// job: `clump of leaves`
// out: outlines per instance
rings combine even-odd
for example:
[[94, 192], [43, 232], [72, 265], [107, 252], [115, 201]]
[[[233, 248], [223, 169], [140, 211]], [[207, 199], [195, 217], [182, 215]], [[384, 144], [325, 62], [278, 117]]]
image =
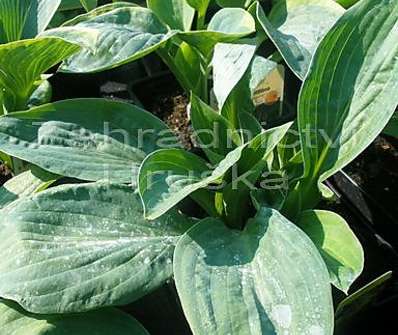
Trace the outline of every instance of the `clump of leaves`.
[[[181, 52], [186, 44], [202, 57], [219, 42], [223, 42], [201, 62], [215, 61], [215, 92], [219, 109], [215, 111], [203, 98], [203, 90], [191, 89], [191, 122], [206, 158], [181, 149], [171, 131], [157, 118], [136, 106], [99, 99], [82, 99], [57, 102], [0, 117], [0, 151], [34, 164], [51, 173], [93, 182], [76, 185], [62, 185], [43, 191], [49, 181], [31, 194], [21, 194], [8, 184], [0, 191], [6, 195], [0, 219], [0, 296], [16, 301], [29, 312], [47, 314], [45, 320], [52, 320], [52, 314], [82, 312], [135, 301], [174, 277], [184, 311], [194, 334], [333, 334], [334, 323], [331, 283], [345, 293], [363, 269], [364, 257], [362, 247], [344, 219], [335, 213], [315, 208], [328, 191], [323, 182], [357, 157], [385, 127], [397, 107], [398, 69], [398, 2], [391, 0], [364, 0], [339, 16], [322, 39], [304, 47], [298, 37], [292, 45], [281, 32], [286, 26], [272, 26], [257, 2], [250, 8], [263, 32], [279, 38], [272, 39], [287, 63], [303, 82], [297, 108], [297, 120], [265, 131], [251, 113], [239, 106], [239, 97], [249, 98], [257, 69], [268, 72], [269, 60], [256, 57], [249, 43], [229, 44], [249, 32], [245, 24], [232, 27], [232, 13], [249, 13], [239, 9], [213, 18], [206, 31], [189, 31], [191, 16], [184, 15], [178, 31], [169, 28], [170, 22], [148, 9], [116, 3], [76, 18], [73, 23], [50, 33], [87, 43], [82, 32], [98, 37], [94, 54], [85, 49], [68, 60], [63, 68], [96, 70], [108, 68], [136, 59], [154, 50], [170, 51], [168, 44], [178, 37]], [[191, 218], [178, 211], [178, 204], [189, 195], [208, 213], [204, 219]], [[220, 58], [230, 62], [239, 79], [221, 75], [217, 62]], [[202, 1], [188, 1], [197, 9], [197, 23], [201, 26], [204, 9]], [[298, 132], [299, 145], [289, 146], [292, 128]], [[284, 182], [280, 188], [270, 182], [270, 176], [276, 174]], [[131, 320], [121, 332], [128, 333], [135, 323]], [[244, 48], [250, 52], [235, 53], [236, 48]], [[224, 93], [219, 79], [228, 84]], [[220, 22], [229, 22], [226, 31]], [[11, 313], [21, 313], [14, 305]], [[210, 136], [216, 127], [218, 136]], [[124, 23], [131, 28], [127, 35]], [[251, 130], [251, 138], [243, 130]], [[214, 25], [223, 29], [211, 30]]]
[[[62, 27], [47, 31], [44, 36], [57, 36], [74, 43], [81, 43], [87, 47], [67, 60], [61, 68], [66, 72], [94, 72], [106, 70], [141, 58], [156, 50], [172, 71], [184, 89], [188, 92], [193, 91], [204, 99], [208, 99], [208, 88], [212, 51], [217, 42], [232, 42], [255, 32], [255, 22], [252, 16], [242, 8], [223, 8], [213, 16], [208, 24], [204, 22], [209, 4], [209, 0], [191, 1], [179, 0], [173, 1], [147, 0], [148, 8], [141, 7], [131, 3], [117, 2], [100, 7], [87, 14], [79, 16], [65, 23]], [[94, 43], [87, 43], [86, 35], [96, 38], [90, 40]], [[191, 28], [197, 15], [195, 31]]]

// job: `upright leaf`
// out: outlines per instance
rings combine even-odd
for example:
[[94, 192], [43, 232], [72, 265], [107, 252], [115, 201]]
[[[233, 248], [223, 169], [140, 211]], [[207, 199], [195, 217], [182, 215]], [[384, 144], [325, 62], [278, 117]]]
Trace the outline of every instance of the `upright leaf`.
[[178, 46], [177, 52], [174, 56], [170, 56], [172, 61], [167, 63], [173, 72], [176, 77], [180, 82], [183, 88], [188, 92], [193, 92], [193, 94], [202, 94], [201, 89], [203, 84], [202, 81], [207, 80], [203, 74], [203, 70], [201, 60], [201, 56], [197, 49], [191, 46], [185, 42], [181, 42]]
[[171, 212], [155, 222], [148, 222], [143, 217], [142, 207], [138, 197], [130, 187], [101, 183], [73, 185], [67, 185], [54, 188], [20, 201], [0, 218], [3, 228], [0, 232], [0, 296], [17, 301], [27, 310], [36, 313], [59, 313], [80, 312], [107, 306], [127, 304], [147, 294], [170, 278], [172, 274], [172, 258], [174, 247], [180, 236], [191, 226], [191, 222], [178, 212]]
[[348, 8], [352, 6], [358, 2], [360, 0], [333, 0], [335, 1], [341, 5], [346, 8]]
[[139, 166], [147, 154], [161, 147], [177, 147], [177, 140], [164, 123], [151, 114], [133, 105], [101, 99], [76, 99], [58, 102], [33, 108], [27, 112], [21, 112], [0, 118], [0, 150], [8, 154], [29, 162], [53, 173], [65, 176], [94, 181], [103, 179], [121, 183], [131, 183], [135, 185]]
[[385, 290], [387, 286], [392, 284], [393, 280], [393, 273], [394, 272], [390, 271], [383, 274], [377, 278], [349, 296], [339, 303], [336, 310], [336, 326], [338, 331], [344, 330], [345, 323], [355, 320], [356, 317], [361, 315], [368, 308], [372, 306], [379, 295]]
[[37, 39], [26, 40], [0, 45], [0, 90], [2, 94], [0, 97], [0, 112], [3, 106], [7, 112], [26, 109], [28, 100], [36, 87], [34, 82], [40, 79], [40, 75], [80, 49], [78, 45], [70, 43], [58, 38], [39, 38]]
[[364, 264], [364, 253], [360, 243], [344, 219], [336, 213], [318, 210], [309, 210], [303, 212], [300, 217], [298, 224], [301, 228], [312, 240], [322, 256], [329, 271], [331, 282], [339, 289], [347, 293], [352, 283], [356, 280], [363, 270]]
[[211, 0], [186, 0], [190, 6], [194, 8], [198, 11], [201, 12], [206, 11], [207, 8]]
[[107, 335], [111, 334], [118, 335], [124, 335], [128, 334], [139, 335], [150, 335], [134, 318], [123, 312], [114, 308], [109, 308], [82, 314], [52, 315], [42, 315], [32, 314], [23, 310], [20, 306], [12, 302], [4, 300], [0, 300], [0, 327], [2, 331], [2, 335], [16, 335], [20, 334], [39, 335], [61, 335], [65, 334], [82, 335], [92, 334], [101, 335]]
[[140, 168], [139, 179], [139, 191], [145, 210], [145, 216], [149, 219], [155, 219], [163, 214], [176, 205], [182, 200], [194, 192], [211, 184], [219, 182], [224, 175], [239, 159], [244, 146], [241, 146], [231, 152], [218, 164], [214, 170], [210, 169], [204, 160], [193, 154], [180, 149], [166, 149], [157, 151], [147, 157]]
[[97, 7], [97, 0], [80, 0], [82, 5], [86, 10], [88, 12], [92, 10]]
[[195, 14], [195, 10], [190, 6], [188, 4], [186, 0], [147, 0], [147, 5], [158, 17], [162, 21], [166, 24], [172, 29], [175, 29], [183, 31], [190, 31], [192, 24]]
[[[236, 172], [231, 183], [226, 186], [223, 191], [223, 200], [225, 208], [225, 214], [229, 223], [233, 226], [241, 228], [249, 213], [249, 205], [250, 192], [256, 188], [256, 182], [260, 179], [261, 175], [266, 169], [267, 161], [275, 148], [281, 141], [291, 126], [291, 122], [287, 124], [262, 132], [247, 143], [237, 164]], [[275, 194], [278, 191], [272, 190], [265, 190]]]
[[198, 11], [200, 17], [204, 19], [209, 5], [211, 0], [186, 0], [189, 5]]
[[305, 170], [305, 177], [311, 180], [323, 181], [348, 164], [366, 148], [384, 128], [398, 106], [398, 43], [398, 2], [394, 0], [362, 0], [359, 4], [348, 10], [323, 40], [318, 48], [308, 75], [300, 92], [298, 116]]
[[[263, 100], [268, 88], [268, 85], [264, 87], [264, 84], [269, 75], [277, 68], [278, 64], [261, 56], [254, 56], [254, 57], [249, 67], [239, 82], [230, 93], [221, 110], [221, 114], [231, 122], [234, 126], [243, 130], [249, 129], [242, 122], [242, 114], [246, 113], [254, 116], [254, 112], [256, 108], [256, 101]], [[257, 134], [251, 133], [251, 138]]]
[[398, 111], [396, 111], [388, 123], [383, 132], [388, 135], [391, 136], [398, 138]]
[[279, 334], [314, 334], [333, 335], [333, 306], [327, 269], [319, 253], [308, 237], [299, 229], [276, 211], [263, 208], [254, 219], [250, 221], [243, 232], [226, 229], [221, 221], [210, 218], [203, 220], [186, 233], [177, 244], [174, 257], [174, 274], [178, 293], [186, 316], [194, 334], [198, 335]]
[[207, 30], [203, 30], [180, 33], [178, 36], [187, 43], [196, 47], [207, 57], [209, 57], [215, 45], [221, 42], [232, 42], [249, 35], [255, 32], [255, 22], [252, 16], [245, 10], [238, 8], [224, 8], [217, 12], [212, 18], [207, 27]]
[[2, 0], [0, 3], [0, 43], [6, 43], [23, 39], [33, 38], [44, 30], [47, 26], [61, 3], [61, 0]]
[[65, 72], [97, 72], [116, 67], [141, 58], [162, 46], [174, 33], [169, 31], [168, 29], [150, 9], [140, 7], [124, 3], [124, 6], [104, 6], [104, 9], [99, 8], [95, 11], [78, 17], [67, 22], [61, 27], [46, 31], [44, 36], [54, 36], [62, 38], [71, 42], [81, 43], [83, 38], [85, 41], [87, 35], [92, 37], [93, 43], [90, 43], [78, 53], [67, 60], [60, 69]]
[[243, 77], [253, 58], [256, 50], [256, 46], [254, 42], [252, 43], [243, 43], [239, 44], [225, 43], [218, 43], [215, 47], [212, 61], [213, 69], [214, 93], [217, 99], [219, 111], [221, 110], [228, 97], [233, 89]]
[[268, 18], [266, 16], [260, 5], [257, 5], [257, 16], [262, 27], [276, 46], [288, 65], [292, 70], [300, 79], [304, 79], [308, 71], [313, 56], [318, 45], [324, 36], [344, 12], [344, 9], [332, 0], [280, 0], [275, 3]]
[[250, 6], [250, 4], [254, 2], [256, 0], [216, 0], [216, 2], [219, 6], [224, 7], [235, 7], [246, 8]]
[[195, 137], [200, 144], [200, 146], [205, 152], [212, 163], [217, 163], [224, 158], [226, 154], [241, 144], [240, 139], [232, 124], [225, 118], [210, 107], [193, 94], [191, 100], [191, 119]]

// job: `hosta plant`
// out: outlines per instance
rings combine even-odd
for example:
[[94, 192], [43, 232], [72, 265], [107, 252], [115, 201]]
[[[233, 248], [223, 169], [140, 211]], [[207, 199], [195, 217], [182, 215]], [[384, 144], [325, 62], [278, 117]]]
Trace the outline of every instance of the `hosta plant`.
[[[209, 22], [205, 21], [209, 0], [192, 1], [180, 0], [171, 1], [155, 0], [147, 0], [148, 9], [132, 3], [120, 2], [106, 5], [64, 23], [62, 27], [46, 31], [43, 36], [57, 36], [74, 43], [86, 46], [81, 51], [68, 59], [63, 65], [61, 70], [67, 72], [98, 72], [128, 63], [143, 57], [154, 51], [158, 53], [170, 68], [184, 89], [188, 92], [193, 91], [207, 101], [209, 92], [208, 83], [211, 67], [211, 57], [214, 46], [219, 42], [232, 42], [255, 32], [255, 22], [252, 16], [242, 8], [224, 8], [215, 13]], [[195, 16], [196, 17], [195, 30], [193, 27]]]
[[[122, 334], [132, 332], [131, 327], [143, 332], [136, 322], [114, 310], [100, 309], [130, 303], [149, 293], [174, 277], [185, 315], [194, 334], [285, 334], [332, 335], [334, 326], [331, 284], [345, 293], [362, 271], [364, 260], [362, 247], [344, 219], [331, 211], [316, 209], [322, 197], [331, 195], [324, 182], [360, 154], [385, 127], [397, 107], [398, 69], [398, 3], [394, 0], [362, 0], [339, 17], [311, 54], [309, 67], [298, 67], [295, 73], [303, 80], [297, 108], [297, 120], [264, 131], [251, 113], [239, 108], [239, 99], [235, 100], [233, 114], [215, 110], [191, 87], [191, 119], [197, 141], [204, 153], [203, 158], [182, 149], [169, 129], [157, 118], [136, 106], [99, 99], [85, 99], [61, 101], [0, 117], [0, 151], [31, 163], [53, 174], [38, 182], [38, 175], [32, 172], [10, 182], [1, 190], [0, 243], [0, 296], [17, 302], [27, 313], [8, 301], [0, 302], [5, 316], [0, 322], [9, 326], [11, 318], [21, 318], [21, 327], [40, 318], [29, 313], [43, 314], [44, 323], [64, 330], [67, 322], [80, 323], [80, 317], [70, 313], [88, 312], [84, 322], [91, 323], [97, 313], [108, 311], [105, 317], [126, 321]], [[122, 4], [103, 14], [97, 9], [56, 32], [85, 39], [78, 31], [99, 37], [96, 52], [105, 56], [96, 58], [86, 50], [69, 59], [63, 66], [113, 67], [104, 61], [109, 57], [123, 63], [169, 44], [176, 36], [203, 56], [208, 43], [231, 42], [211, 38], [227, 34], [214, 31], [185, 32], [172, 30], [149, 10]], [[130, 45], [123, 50], [108, 33], [110, 28], [122, 31], [118, 20], [135, 17], [133, 9], [140, 11], [142, 22], [165, 26], [163, 32], [151, 34], [134, 31], [131, 46], [140, 46], [136, 56], [131, 55]], [[179, 202], [190, 196], [207, 214], [193, 218], [179, 209]], [[229, 86], [229, 92], [216, 91], [218, 104], [224, 105], [241, 85], [250, 88], [243, 73], [238, 82]], [[251, 8], [261, 27], [271, 35], [269, 21], [257, 3]], [[84, 183], [47, 188], [59, 175], [81, 179]], [[268, 60], [251, 56], [242, 68], [267, 70]], [[294, 58], [287, 57], [280, 45], [294, 49], [302, 43], [282, 43], [284, 36], [278, 33], [277, 45], [294, 72]], [[32, 183], [31, 191], [22, 195], [19, 182]], [[198, 24], [202, 25], [203, 8], [198, 5]], [[66, 313], [62, 323], [54, 314]], [[107, 35], [112, 44], [105, 44]], [[201, 5], [203, 1], [189, 1]]]

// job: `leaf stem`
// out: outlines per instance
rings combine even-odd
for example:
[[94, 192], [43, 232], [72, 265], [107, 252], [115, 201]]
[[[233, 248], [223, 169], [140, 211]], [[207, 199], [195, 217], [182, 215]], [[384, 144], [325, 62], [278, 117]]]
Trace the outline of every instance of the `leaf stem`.
[[205, 26], [205, 22], [207, 9], [206, 7], [204, 10], [198, 11], [198, 15], [197, 20], [196, 30], [204, 30]]

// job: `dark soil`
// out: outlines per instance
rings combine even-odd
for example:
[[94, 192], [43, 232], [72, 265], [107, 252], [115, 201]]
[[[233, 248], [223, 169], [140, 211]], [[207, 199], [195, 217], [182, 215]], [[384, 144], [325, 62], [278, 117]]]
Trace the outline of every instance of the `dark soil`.
[[358, 185], [383, 208], [396, 218], [398, 217], [398, 210], [397, 206], [398, 202], [398, 139], [386, 136], [381, 136], [351, 164], [345, 170]]
[[0, 164], [0, 186], [1, 186], [7, 181], [12, 178], [12, 174], [10, 169], [4, 164]]
[[192, 149], [193, 145], [191, 138], [192, 134], [192, 130], [189, 119], [187, 113], [187, 107], [189, 102], [187, 97], [184, 93], [182, 94], [177, 92], [170, 96], [164, 96], [156, 97], [152, 111], [155, 115], [162, 119], [168, 126], [176, 135], [187, 150]]

